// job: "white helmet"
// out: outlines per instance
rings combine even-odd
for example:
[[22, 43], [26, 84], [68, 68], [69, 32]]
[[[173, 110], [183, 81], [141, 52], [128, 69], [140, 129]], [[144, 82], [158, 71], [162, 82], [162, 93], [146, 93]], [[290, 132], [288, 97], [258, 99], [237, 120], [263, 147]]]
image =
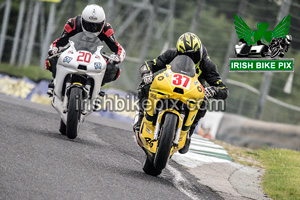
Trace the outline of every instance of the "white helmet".
[[95, 4], [91, 4], [93, 5], [87, 5], [84, 9], [82, 13], [81, 22], [82, 28], [84, 33], [89, 37], [97, 37], [101, 32], [104, 26], [105, 20], [105, 15], [104, 11], [102, 7]]
[[285, 39], [287, 44], [290, 44], [292, 40], [292, 36], [290, 35], [286, 35], [286, 38]]

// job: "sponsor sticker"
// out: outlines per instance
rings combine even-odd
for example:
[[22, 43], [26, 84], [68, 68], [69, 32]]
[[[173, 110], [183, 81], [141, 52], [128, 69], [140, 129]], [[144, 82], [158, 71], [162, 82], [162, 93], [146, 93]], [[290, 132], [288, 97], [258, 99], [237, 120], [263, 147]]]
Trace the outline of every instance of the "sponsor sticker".
[[102, 66], [101, 62], [95, 62], [94, 65], [95, 69], [101, 69], [102, 67]]
[[146, 128], [146, 132], [149, 134], [153, 133], [152, 132], [150, 129]]
[[64, 56], [63, 62], [66, 63], [70, 63], [70, 61], [74, 58], [67, 56], [65, 58]]
[[159, 76], [158, 79], [158, 81], [162, 81], [164, 78], [164, 76]]

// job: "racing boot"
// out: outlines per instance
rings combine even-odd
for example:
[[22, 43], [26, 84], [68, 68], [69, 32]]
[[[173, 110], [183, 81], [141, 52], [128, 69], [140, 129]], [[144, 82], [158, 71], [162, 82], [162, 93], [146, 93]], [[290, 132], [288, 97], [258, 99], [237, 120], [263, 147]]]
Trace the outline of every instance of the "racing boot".
[[139, 136], [139, 133], [141, 125], [144, 115], [144, 106], [146, 106], [145, 101], [147, 98], [149, 94], [150, 86], [150, 84], [145, 86], [143, 82], [141, 82], [137, 89], [138, 91], [138, 96], [139, 102], [138, 100], [136, 114], [134, 119], [133, 130], [135, 133], [137, 142], [140, 147], [143, 147], [143, 145]]
[[136, 113], [133, 126], [133, 131], [136, 132], [140, 130], [141, 123], [144, 116], [144, 112], [140, 110], [137, 110]]
[[50, 97], [54, 96], [53, 95], [54, 85], [53, 80], [48, 84], [48, 88], [47, 93], [49, 96]]
[[186, 142], [183, 148], [179, 150], [179, 153], [184, 154], [188, 152], [191, 140], [191, 137], [200, 119], [205, 115], [207, 110], [202, 108], [206, 107], [205, 106], [204, 102], [201, 106], [202, 109], [201, 109], [198, 111], [193, 123], [191, 126], [191, 127], [187, 135]]
[[188, 152], [191, 140], [191, 137], [194, 131], [197, 124], [198, 123], [193, 123], [193, 124], [190, 129], [190, 130], [187, 134], [186, 142], [183, 148], [179, 150], [179, 153], [184, 154]]
[[139, 105], [137, 111], [136, 109], [136, 114], [134, 119], [133, 130], [135, 132], [136, 136], [137, 144], [141, 147], [143, 147], [143, 145], [139, 136], [139, 134], [141, 123], [143, 119], [144, 115], [144, 112], [140, 107]]
[[94, 101], [93, 110], [94, 112], [101, 109], [101, 98], [105, 96], [105, 92], [104, 91], [100, 91], [98, 95]]

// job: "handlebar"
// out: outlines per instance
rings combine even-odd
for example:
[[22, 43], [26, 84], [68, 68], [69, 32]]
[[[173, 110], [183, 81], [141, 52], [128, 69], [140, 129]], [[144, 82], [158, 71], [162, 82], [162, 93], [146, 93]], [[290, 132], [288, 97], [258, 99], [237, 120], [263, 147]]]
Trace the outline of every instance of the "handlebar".
[[106, 61], [110, 60], [111, 59], [110, 56], [106, 55], [106, 54], [101, 52], [101, 54]]
[[110, 63], [115, 63], [115, 64], [120, 62], [119, 58], [118, 58], [114, 56], [111, 56], [114, 55], [116, 54], [110, 54], [112, 55], [110, 56], [109, 56], [104, 53], [101, 52], [101, 54], [106, 61]]
[[[112, 63], [118, 63], [120, 62], [118, 58], [113, 56], [109, 56], [104, 53], [106, 52], [102, 53], [101, 51], [101, 55], [107, 62]], [[50, 59], [57, 56], [59, 56], [70, 46], [66, 47], [65, 47], [61, 49], [60, 50], [59, 52], [55, 54], [48, 57]], [[113, 53], [112, 55], [114, 55]]]
[[50, 59], [54, 57], [59, 56], [64, 52], [60, 52], [51, 56], [48, 56], [49, 60]]
[[50, 56], [47, 58], [52, 58], [58, 56], [59, 56], [66, 50], [70, 47], [70, 43], [68, 43], [68, 44], [62, 47], [59, 47], [58, 52], [57, 53]]

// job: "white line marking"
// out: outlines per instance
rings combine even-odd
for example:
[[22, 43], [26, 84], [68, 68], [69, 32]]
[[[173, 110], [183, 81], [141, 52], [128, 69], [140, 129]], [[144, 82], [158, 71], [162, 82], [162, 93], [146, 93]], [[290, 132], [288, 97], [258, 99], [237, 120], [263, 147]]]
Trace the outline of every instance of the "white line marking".
[[199, 200], [199, 198], [195, 195], [188, 189], [184, 186], [188, 184], [188, 182], [182, 175], [178, 170], [168, 164], [166, 167], [169, 171], [174, 177], [173, 182], [174, 186], [180, 191], [189, 197], [193, 200]]
[[[180, 191], [189, 197], [193, 200], [199, 200], [199, 199], [196, 195], [192, 194], [192, 192], [183, 186], [188, 184], [188, 182], [182, 175], [178, 170], [168, 164], [167, 163], [166, 169], [174, 176], [173, 181], [174, 186]], [[131, 157], [135, 162], [142, 164], [139, 160], [136, 159]], [[136, 142], [136, 139], [134, 135], [133, 137], [135, 142]]]

